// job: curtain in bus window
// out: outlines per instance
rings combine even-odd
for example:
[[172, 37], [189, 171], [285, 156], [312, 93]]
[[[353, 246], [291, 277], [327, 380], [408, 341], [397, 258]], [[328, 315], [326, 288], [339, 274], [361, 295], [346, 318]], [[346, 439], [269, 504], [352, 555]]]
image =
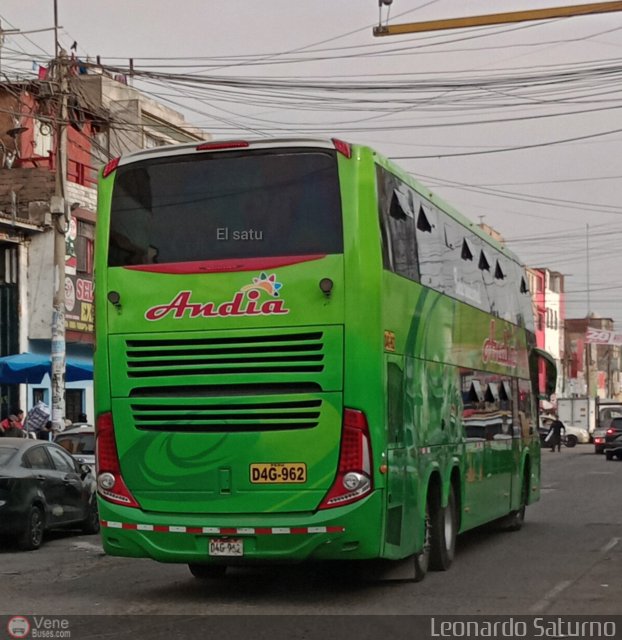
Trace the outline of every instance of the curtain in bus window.
[[457, 267], [455, 273], [455, 278], [456, 294], [458, 298], [485, 311], [489, 311], [485, 295], [482, 292], [482, 285], [480, 273], [478, 266], [478, 258], [481, 245], [478, 237], [463, 228], [460, 250], [460, 261], [456, 260]]
[[385, 268], [389, 268], [393, 271], [412, 280], [419, 280], [415, 225], [413, 192], [407, 185], [378, 166], [377, 171], [379, 198], [379, 204], [382, 234], [384, 263]]
[[499, 317], [510, 322], [516, 323], [518, 314], [517, 294], [516, 289], [512, 266], [509, 260], [505, 259], [501, 256], [495, 256], [495, 264], [492, 269], [493, 277], [493, 281], [490, 286], [493, 312]]
[[415, 205], [417, 224], [416, 232], [419, 251], [419, 266], [422, 284], [441, 291], [445, 291], [443, 280], [443, 253], [439, 235], [438, 212], [436, 208], [417, 194]]
[[158, 158], [118, 167], [111, 207], [109, 266], [151, 263], [165, 263], [280, 256], [342, 253], [343, 249], [340, 194], [336, 159], [333, 151], [315, 150], [216, 153]]

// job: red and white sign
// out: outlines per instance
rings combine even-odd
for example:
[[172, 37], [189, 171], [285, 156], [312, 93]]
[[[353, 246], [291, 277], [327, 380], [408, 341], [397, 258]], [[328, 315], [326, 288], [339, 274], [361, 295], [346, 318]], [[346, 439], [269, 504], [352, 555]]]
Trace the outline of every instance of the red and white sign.
[[622, 334], [617, 333], [610, 331], [593, 328], [588, 328], [586, 335], [586, 342], [591, 344], [612, 345], [622, 345]]

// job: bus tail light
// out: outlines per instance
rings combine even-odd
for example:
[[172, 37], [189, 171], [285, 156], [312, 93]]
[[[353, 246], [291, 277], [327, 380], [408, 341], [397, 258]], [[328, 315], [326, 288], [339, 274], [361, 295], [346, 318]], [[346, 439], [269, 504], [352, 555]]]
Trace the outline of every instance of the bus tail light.
[[336, 150], [348, 159], [352, 157], [352, 149], [350, 144], [344, 141], [340, 140], [336, 138], [332, 138], [333, 144]]
[[320, 505], [318, 509], [328, 509], [352, 503], [364, 497], [370, 493], [373, 487], [372, 474], [371, 475], [372, 464], [371, 443], [366, 415], [361, 411], [350, 409], [344, 409], [338, 472], [332, 486]]
[[241, 148], [245, 148], [249, 147], [249, 142], [241, 140], [232, 140], [230, 141], [225, 141], [207, 142], [199, 144], [196, 148], [197, 151], [210, 150], [219, 150]]
[[124, 506], [140, 508], [140, 506], [128, 489], [122, 477], [114, 433], [114, 425], [111, 413], [104, 413], [97, 418], [96, 443], [97, 489], [100, 496], [110, 502]]
[[116, 157], [109, 161], [104, 167], [102, 173], [102, 177], [105, 178], [107, 177], [116, 170], [118, 166], [120, 161], [120, 157]]

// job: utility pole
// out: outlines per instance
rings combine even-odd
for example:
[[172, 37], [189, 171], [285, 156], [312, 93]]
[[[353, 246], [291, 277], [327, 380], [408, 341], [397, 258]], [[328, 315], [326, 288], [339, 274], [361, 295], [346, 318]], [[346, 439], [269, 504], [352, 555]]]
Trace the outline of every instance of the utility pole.
[[56, 125], [56, 153], [55, 194], [52, 199], [50, 209], [53, 219], [54, 247], [53, 301], [51, 339], [52, 385], [52, 422], [55, 429], [64, 429], [65, 402], [66, 343], [65, 336], [65, 259], [66, 249], [65, 238], [68, 220], [66, 189], [67, 185], [67, 98], [68, 90], [66, 53], [60, 49], [58, 41], [57, 0], [54, 4], [55, 34], [55, 48], [56, 54], [54, 66], [57, 85], [59, 89], [59, 106]]
[[[622, 1], [603, 2], [521, 11], [438, 20], [392, 25], [379, 25], [373, 29], [373, 35], [378, 37], [383, 36], [394, 35], [441, 30], [529, 21], [550, 19], [622, 11]], [[379, 0], [380, 8], [384, 4], [391, 4], [385, 0]]]
[[587, 293], [587, 317], [589, 318], [591, 311], [590, 286], [590, 263], [589, 240], [589, 224], [586, 224], [586, 265], [587, 287], [586, 285]]

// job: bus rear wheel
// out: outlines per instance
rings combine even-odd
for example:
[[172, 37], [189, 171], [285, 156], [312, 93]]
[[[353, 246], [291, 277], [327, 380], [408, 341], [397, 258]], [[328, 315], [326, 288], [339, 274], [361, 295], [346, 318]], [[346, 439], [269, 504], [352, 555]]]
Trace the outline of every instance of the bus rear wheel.
[[445, 571], [449, 569], [454, 559], [457, 531], [457, 524], [456, 501], [453, 487], [450, 487], [447, 506], [441, 507], [440, 495], [435, 496], [430, 509], [430, 569], [438, 571]]
[[226, 574], [227, 566], [225, 565], [200, 564], [196, 563], [190, 563], [188, 566], [191, 573], [194, 577], [200, 580], [214, 580], [223, 578]]

